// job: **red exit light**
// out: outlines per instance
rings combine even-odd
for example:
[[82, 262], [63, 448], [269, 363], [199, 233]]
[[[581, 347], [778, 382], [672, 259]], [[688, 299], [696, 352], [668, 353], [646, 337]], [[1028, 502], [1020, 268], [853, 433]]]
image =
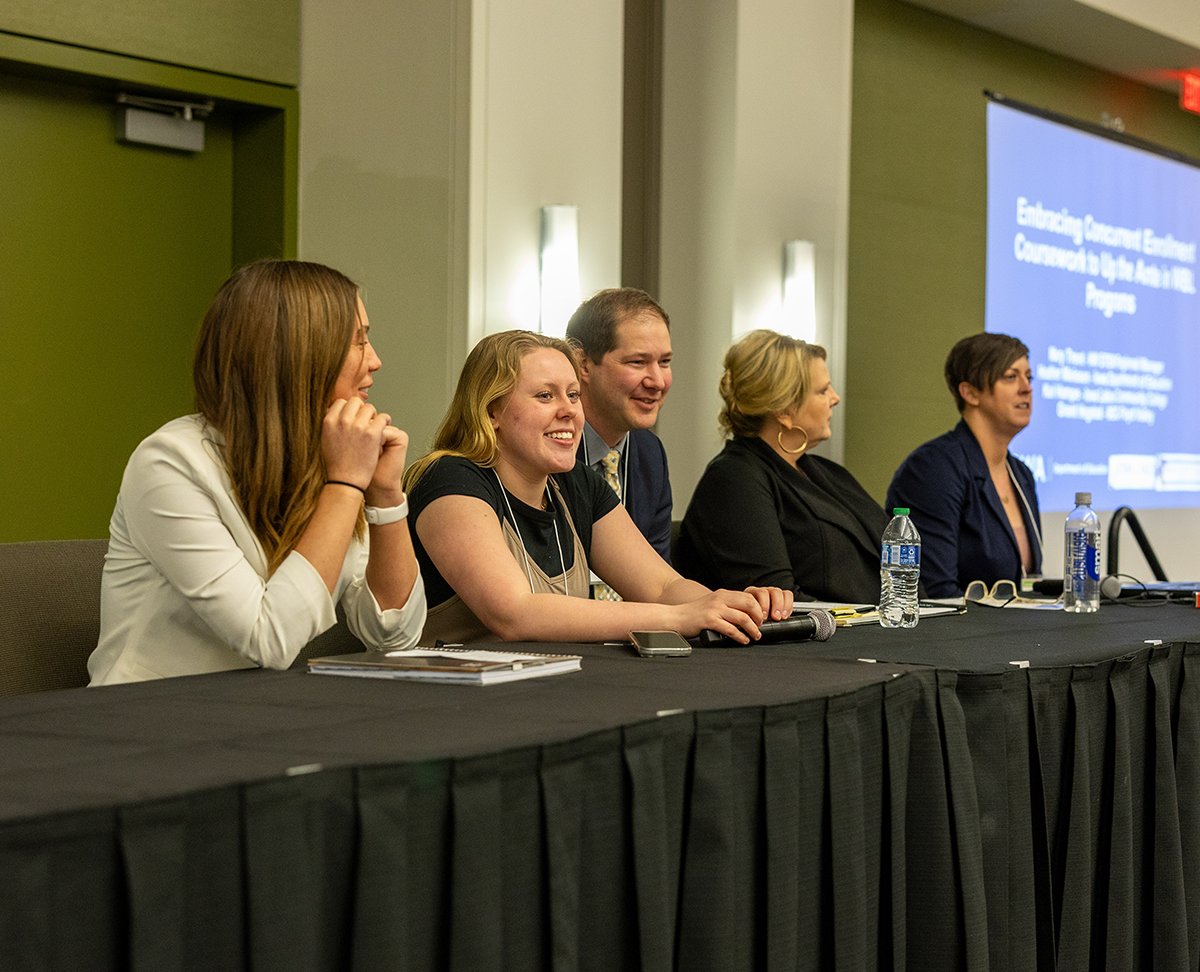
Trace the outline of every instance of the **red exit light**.
[[1180, 98], [1181, 107], [1191, 112], [1200, 113], [1200, 73], [1194, 72], [1187, 72], [1182, 75], [1182, 82]]

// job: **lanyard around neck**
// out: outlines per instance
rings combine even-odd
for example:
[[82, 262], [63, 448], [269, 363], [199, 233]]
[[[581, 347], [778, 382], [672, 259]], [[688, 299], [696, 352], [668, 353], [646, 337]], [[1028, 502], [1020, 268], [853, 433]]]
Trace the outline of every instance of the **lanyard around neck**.
[[[514, 512], [508, 497], [508, 493], [497, 471], [493, 468], [494, 473], [501, 488], [503, 499], [522, 550], [523, 558], [531, 593], [537, 593], [532, 576], [531, 561]], [[553, 518], [554, 535], [563, 579], [563, 594], [569, 596], [568, 580], [557, 522], [557, 511], [547, 482], [545, 489], [547, 498]], [[553, 582], [551, 581], [551, 591], [553, 594]]]

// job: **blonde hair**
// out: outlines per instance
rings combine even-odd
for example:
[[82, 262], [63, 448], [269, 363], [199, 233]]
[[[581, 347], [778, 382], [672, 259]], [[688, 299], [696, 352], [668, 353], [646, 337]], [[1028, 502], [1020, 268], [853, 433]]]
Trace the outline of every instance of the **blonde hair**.
[[[358, 287], [344, 275], [320, 264], [280, 260], [261, 260], [237, 270], [219, 289], [203, 319], [195, 350], [193, 373], [196, 409], [223, 438], [222, 458], [236, 499], [267, 556], [269, 573], [273, 573], [295, 546], [314, 513], [325, 478], [321, 441], [322, 422], [352, 341], [357, 322]], [[361, 537], [365, 528], [361, 518], [356, 533]]]
[[491, 418], [494, 406], [513, 391], [519, 379], [523, 359], [532, 352], [542, 349], [557, 350], [567, 358], [579, 381], [579, 367], [572, 344], [561, 339], [524, 330], [512, 330], [486, 336], [471, 351], [463, 367], [451, 404], [435, 436], [433, 450], [410, 466], [405, 475], [405, 490], [410, 490], [436, 461], [446, 455], [460, 456], [484, 468], [494, 467], [500, 454]]
[[788, 412], [800, 405], [809, 393], [809, 367], [812, 360], [826, 357], [825, 348], [772, 331], [763, 329], [747, 333], [727, 351], [719, 390], [724, 403], [717, 419], [725, 435], [745, 437], [757, 435], [768, 416]]

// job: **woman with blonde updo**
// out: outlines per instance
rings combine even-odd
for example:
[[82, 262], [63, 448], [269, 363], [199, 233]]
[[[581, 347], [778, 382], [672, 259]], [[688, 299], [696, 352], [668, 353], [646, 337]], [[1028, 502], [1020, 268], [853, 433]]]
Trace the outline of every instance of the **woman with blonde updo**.
[[831, 436], [831, 413], [840, 400], [831, 383], [823, 348], [766, 329], [745, 334], [726, 354], [720, 391], [724, 404], [718, 419], [728, 439], [721, 453], [710, 462], [695, 491], [684, 518], [676, 559], [681, 573], [709, 586], [770, 585], [793, 591], [798, 599], [874, 603], [879, 599], [879, 540], [889, 517], [843, 466], [808, 451]]

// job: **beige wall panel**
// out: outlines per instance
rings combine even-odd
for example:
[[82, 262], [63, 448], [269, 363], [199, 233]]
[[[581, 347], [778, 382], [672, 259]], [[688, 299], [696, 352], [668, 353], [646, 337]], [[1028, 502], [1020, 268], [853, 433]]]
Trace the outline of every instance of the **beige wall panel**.
[[578, 206], [580, 297], [620, 283], [623, 3], [619, 0], [473, 0], [472, 25], [470, 343], [486, 334], [513, 328], [539, 329], [539, 211], [542, 206], [561, 204]]
[[[835, 386], [844, 374], [845, 262], [847, 232], [852, 28], [851, 7], [808, 0], [725, 0], [697, 5], [681, 0], [665, 0], [660, 295], [672, 318], [675, 382], [658, 428], [669, 453], [677, 518], [681, 518], [703, 468], [721, 446], [716, 420], [720, 402], [717, 391], [725, 351], [736, 336], [757, 327], [780, 327], [783, 243], [792, 238], [815, 242], [817, 269], [817, 340], [828, 347]], [[838, 414], [826, 455], [839, 456], [842, 415]]]
[[300, 257], [326, 263], [346, 272], [361, 285], [372, 326], [372, 339], [383, 362], [371, 399], [411, 435], [413, 457], [426, 451], [450, 398], [452, 380], [466, 355], [466, 94], [469, 82], [469, 2], [428, 4], [419, 0], [368, 0], [348, 6], [335, 0], [305, 0], [301, 97], [300, 182]]

